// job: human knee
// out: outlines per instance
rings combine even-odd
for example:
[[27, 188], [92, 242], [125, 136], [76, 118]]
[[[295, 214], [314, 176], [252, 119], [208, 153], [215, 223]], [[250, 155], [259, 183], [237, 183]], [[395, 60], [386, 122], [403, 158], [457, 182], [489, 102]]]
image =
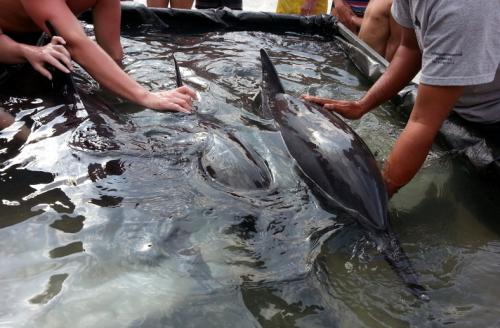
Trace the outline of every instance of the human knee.
[[390, 9], [392, 4], [392, 0], [371, 0], [368, 5], [366, 9], [364, 17], [370, 19], [379, 21], [386, 20], [387, 20], [390, 15]]

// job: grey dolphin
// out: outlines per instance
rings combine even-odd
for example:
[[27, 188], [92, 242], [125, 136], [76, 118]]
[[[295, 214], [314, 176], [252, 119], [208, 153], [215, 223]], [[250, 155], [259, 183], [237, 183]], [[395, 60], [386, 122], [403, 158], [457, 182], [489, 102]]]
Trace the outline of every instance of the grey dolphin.
[[[253, 190], [266, 189], [270, 187], [272, 183], [272, 175], [265, 161], [254, 149], [235, 134], [227, 131], [222, 132], [218, 125], [223, 124], [216, 121], [211, 117], [196, 113], [204, 125], [206, 125], [211, 130], [209, 141], [200, 159], [200, 164], [203, 174], [209, 181], [213, 180], [224, 186], [232, 188], [231, 192], [238, 190]], [[173, 54], [173, 59], [176, 76], [176, 84], [179, 88], [184, 85], [177, 60]]]
[[325, 209], [336, 211], [353, 218], [368, 231], [368, 235], [377, 245], [377, 249], [382, 253], [386, 260], [415, 296], [422, 300], [428, 300], [425, 289], [419, 282], [418, 277], [392, 228], [388, 218], [388, 199], [381, 174], [373, 155], [361, 138], [343, 121], [336, 115], [317, 106], [302, 101], [290, 95], [286, 94], [275, 68], [265, 50], [261, 49], [262, 71], [262, 106], [265, 117], [271, 114], [277, 124], [290, 155], [296, 161], [298, 168], [313, 192]]

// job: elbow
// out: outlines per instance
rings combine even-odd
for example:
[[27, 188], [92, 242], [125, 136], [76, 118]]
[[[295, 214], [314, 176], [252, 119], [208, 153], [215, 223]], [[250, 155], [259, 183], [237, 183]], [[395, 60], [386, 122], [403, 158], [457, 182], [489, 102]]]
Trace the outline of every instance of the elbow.
[[73, 60], [74, 60], [81, 65], [85, 67], [85, 62], [87, 57], [85, 56], [86, 52], [94, 47], [95, 43], [85, 35], [74, 37], [65, 37], [66, 47], [70, 54]]

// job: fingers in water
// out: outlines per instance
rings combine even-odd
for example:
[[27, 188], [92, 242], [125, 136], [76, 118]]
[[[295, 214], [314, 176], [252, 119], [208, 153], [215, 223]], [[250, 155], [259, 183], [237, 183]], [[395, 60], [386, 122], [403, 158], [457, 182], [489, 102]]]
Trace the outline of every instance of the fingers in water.
[[196, 96], [196, 92], [194, 90], [187, 86], [183, 86], [176, 89], [175, 90], [183, 94], [186, 94], [193, 98], [197, 97]]

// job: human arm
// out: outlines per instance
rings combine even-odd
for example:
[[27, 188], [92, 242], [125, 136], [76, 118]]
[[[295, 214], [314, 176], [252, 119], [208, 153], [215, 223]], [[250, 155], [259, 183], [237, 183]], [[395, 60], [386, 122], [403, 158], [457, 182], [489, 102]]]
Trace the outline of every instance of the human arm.
[[422, 55], [417, 42], [415, 33], [413, 29], [402, 27], [402, 37], [401, 42], [390, 64], [385, 72], [360, 100], [354, 101], [348, 101], [338, 100], [309, 96], [303, 96], [304, 99], [318, 104], [329, 110], [332, 110], [349, 119], [357, 119], [363, 116], [367, 112], [395, 96], [402, 88], [406, 86], [417, 73], [421, 66]]
[[77, 62], [103, 86], [120, 96], [143, 106], [159, 110], [173, 110], [185, 112], [190, 112], [193, 99], [195, 95], [194, 91], [187, 87], [183, 87], [170, 91], [153, 93], [148, 91], [128, 76], [108, 54], [95, 42], [88, 38], [79, 22], [63, 0], [21, 0], [27, 13], [39, 27], [46, 31], [45, 21], [49, 21], [66, 41], [68, 49], [73, 59]]
[[312, 15], [313, 13], [318, 0], [304, 0], [303, 4], [300, 9], [301, 11], [301, 15]]
[[420, 84], [418, 89], [416, 101], [407, 124], [405, 128], [397, 140], [385, 164], [383, 171], [384, 180], [389, 197], [390, 197], [413, 178], [424, 162], [430, 150], [434, 139], [442, 124], [449, 114], [457, 101], [462, 94], [464, 88], [460, 86], [433, 86], [424, 84]]
[[356, 33], [358, 29], [361, 25], [362, 18], [357, 17], [348, 4], [343, 0], [333, 0], [333, 7], [331, 13], [335, 17], [350, 30]]
[[33, 66], [33, 68], [49, 79], [52, 79], [52, 74], [45, 68], [45, 64], [49, 64], [66, 73], [69, 73], [72, 68], [70, 56], [69, 52], [64, 48], [65, 40], [59, 37], [54, 37], [50, 43], [43, 47], [38, 47], [16, 42], [6, 35], [0, 30], [0, 62], [8, 64], [18, 64], [28, 62]]
[[111, 1], [98, 1], [92, 10], [95, 36], [98, 43], [110, 56], [114, 61], [120, 64], [123, 58], [123, 51], [120, 39], [120, 26], [119, 22], [121, 21], [121, 9], [119, 1]]

